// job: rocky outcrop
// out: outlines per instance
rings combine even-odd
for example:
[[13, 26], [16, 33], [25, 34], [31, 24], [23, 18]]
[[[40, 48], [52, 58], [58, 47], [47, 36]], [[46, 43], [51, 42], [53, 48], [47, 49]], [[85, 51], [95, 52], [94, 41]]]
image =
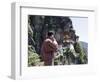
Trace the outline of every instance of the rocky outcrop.
[[74, 32], [73, 27], [71, 19], [68, 17], [54, 16], [36, 16], [30, 15], [28, 16], [29, 28], [28, 26], [29, 30], [29, 35], [28, 39], [29, 39], [28, 43], [29, 45], [33, 45], [33, 47], [35, 47], [37, 53], [40, 54], [40, 51], [41, 45], [44, 39], [46, 38], [47, 32], [51, 30], [54, 31], [55, 37], [59, 44], [60, 43], [63, 41], [63, 36], [67, 34], [70, 35], [73, 40], [75, 40], [75, 30]]

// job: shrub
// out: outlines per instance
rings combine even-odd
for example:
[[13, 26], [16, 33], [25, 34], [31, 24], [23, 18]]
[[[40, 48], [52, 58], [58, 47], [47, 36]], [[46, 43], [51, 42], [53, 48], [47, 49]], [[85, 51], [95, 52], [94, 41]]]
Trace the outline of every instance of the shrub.
[[40, 61], [40, 58], [38, 54], [33, 51], [35, 50], [32, 50], [29, 46], [28, 51], [28, 66], [34, 66], [39, 65]]

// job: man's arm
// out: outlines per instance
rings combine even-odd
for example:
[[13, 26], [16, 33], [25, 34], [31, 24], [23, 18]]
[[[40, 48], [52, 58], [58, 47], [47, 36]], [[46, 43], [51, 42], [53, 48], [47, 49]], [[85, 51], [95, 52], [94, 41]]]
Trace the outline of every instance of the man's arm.
[[55, 51], [57, 51], [58, 47], [58, 44], [56, 40], [54, 38], [54, 41], [50, 40], [48, 41], [48, 45], [50, 48], [50, 50]]

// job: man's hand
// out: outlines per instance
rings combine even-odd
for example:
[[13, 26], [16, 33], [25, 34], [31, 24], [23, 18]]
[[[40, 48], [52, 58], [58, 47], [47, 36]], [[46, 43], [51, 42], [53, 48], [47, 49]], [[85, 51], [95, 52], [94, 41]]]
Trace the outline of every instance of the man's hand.
[[53, 42], [53, 43], [57, 45], [59, 44], [57, 42], [55, 38]]

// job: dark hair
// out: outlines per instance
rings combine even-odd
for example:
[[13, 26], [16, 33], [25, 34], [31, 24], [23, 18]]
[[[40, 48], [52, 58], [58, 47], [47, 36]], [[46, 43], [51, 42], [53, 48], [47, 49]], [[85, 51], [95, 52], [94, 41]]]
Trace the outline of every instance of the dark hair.
[[49, 31], [48, 34], [49, 37], [55, 34], [54, 33], [53, 31]]

